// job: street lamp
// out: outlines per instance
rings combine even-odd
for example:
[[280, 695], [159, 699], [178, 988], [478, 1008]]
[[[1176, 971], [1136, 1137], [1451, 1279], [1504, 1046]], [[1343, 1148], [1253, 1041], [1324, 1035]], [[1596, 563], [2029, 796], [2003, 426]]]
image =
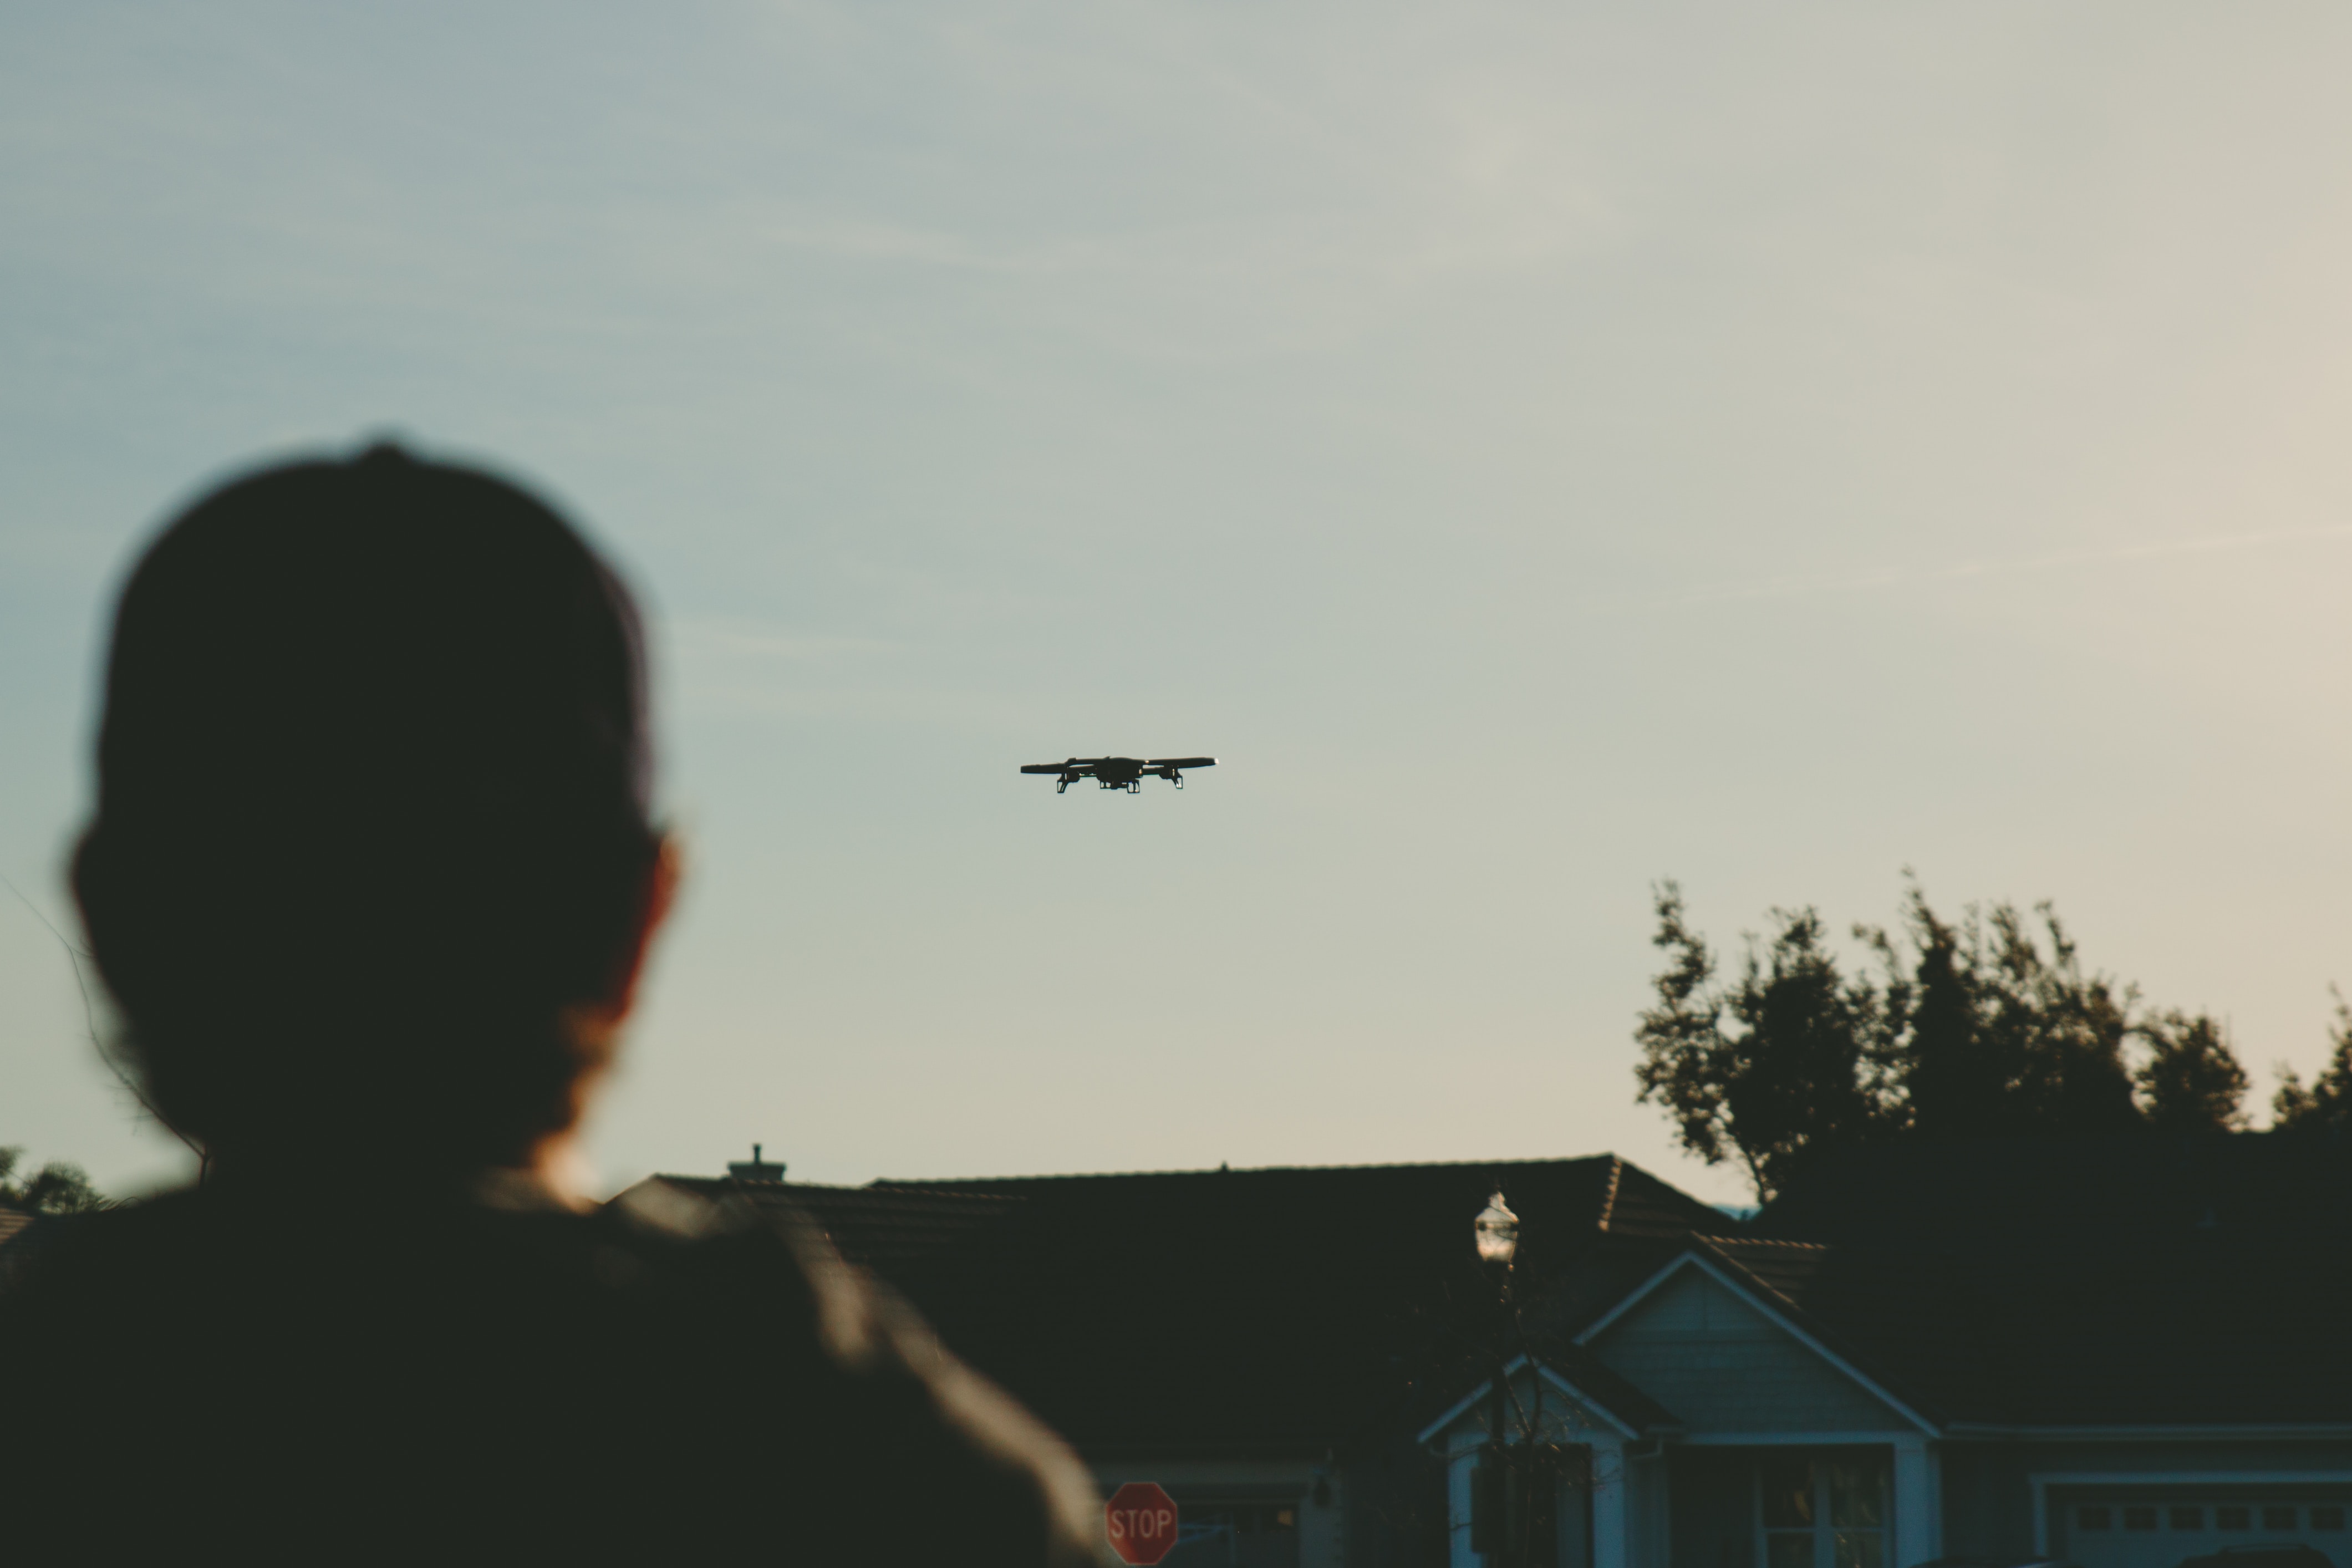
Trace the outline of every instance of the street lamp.
[[1510, 1490], [1507, 1476], [1508, 1450], [1506, 1437], [1507, 1368], [1511, 1326], [1510, 1279], [1518, 1240], [1518, 1220], [1497, 1188], [1473, 1223], [1476, 1256], [1496, 1281], [1499, 1311], [1490, 1398], [1488, 1459], [1474, 1490], [1474, 1525], [1483, 1524], [1483, 1530], [1474, 1528], [1474, 1547], [1484, 1551], [1490, 1564], [1500, 1563], [1508, 1549]]
[[1506, 1205], [1503, 1193], [1497, 1189], [1491, 1196], [1487, 1206], [1476, 1216], [1474, 1225], [1477, 1255], [1482, 1264], [1506, 1271], [1504, 1288], [1507, 1291], [1507, 1272], [1514, 1261], [1517, 1242], [1518, 1216]]

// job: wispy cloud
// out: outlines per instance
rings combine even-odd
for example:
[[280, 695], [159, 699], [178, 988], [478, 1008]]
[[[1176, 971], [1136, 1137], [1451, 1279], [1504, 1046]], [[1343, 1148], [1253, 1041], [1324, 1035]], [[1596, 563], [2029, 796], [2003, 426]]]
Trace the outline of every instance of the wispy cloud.
[[690, 618], [668, 623], [668, 639], [682, 658], [706, 657], [808, 663], [895, 652], [902, 645], [885, 639], [804, 632], [749, 621]]
[[2352, 523], [2213, 535], [2117, 546], [2087, 547], [1993, 561], [1971, 561], [1936, 565], [1892, 566], [1848, 574], [1786, 575], [1708, 586], [1663, 600], [1663, 605], [1674, 607], [1822, 595], [1850, 594], [1903, 585], [1952, 582], [2170, 556], [2234, 552], [2284, 543], [2352, 537]]

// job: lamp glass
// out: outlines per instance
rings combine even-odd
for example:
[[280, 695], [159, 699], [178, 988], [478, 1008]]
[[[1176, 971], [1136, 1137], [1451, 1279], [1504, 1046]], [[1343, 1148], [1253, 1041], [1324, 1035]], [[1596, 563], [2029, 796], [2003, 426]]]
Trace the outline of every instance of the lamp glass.
[[1492, 1194], [1487, 1207], [1477, 1215], [1474, 1225], [1477, 1254], [1481, 1263], [1507, 1267], [1513, 1262], [1517, 1243], [1518, 1217], [1506, 1205], [1501, 1191]]

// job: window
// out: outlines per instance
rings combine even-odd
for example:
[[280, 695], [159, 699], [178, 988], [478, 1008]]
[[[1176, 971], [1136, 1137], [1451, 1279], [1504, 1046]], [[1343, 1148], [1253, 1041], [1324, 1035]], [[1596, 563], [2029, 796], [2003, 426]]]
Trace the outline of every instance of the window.
[[1165, 1568], [1295, 1568], [1299, 1560], [1297, 1502], [1287, 1500], [1180, 1500], [1180, 1541], [1163, 1562]]
[[[2222, 1558], [2204, 1556], [2219, 1548], [2227, 1552], [2272, 1552], [2290, 1541], [2327, 1532], [2340, 1543], [2352, 1512], [2352, 1500], [2317, 1501], [2224, 1502], [2211, 1500], [2212, 1493], [2249, 1495], [2252, 1486], [2216, 1484], [2201, 1501], [2173, 1500], [2184, 1495], [2196, 1498], [2205, 1488], [2180, 1484], [2169, 1498], [2154, 1484], [2129, 1486], [2100, 1501], [2069, 1501], [2052, 1513], [2052, 1523], [2083, 1534], [2084, 1548], [2104, 1563], [2116, 1547], [2142, 1568], [2189, 1559], [2219, 1565]], [[2165, 1539], [2103, 1540], [2095, 1532], [2116, 1531], [2170, 1532]], [[2189, 1538], [2210, 1531], [2222, 1532], [2224, 1541], [2200, 1543]], [[2347, 1562], [2331, 1547], [2330, 1555], [2338, 1563]], [[1805, 1568], [1836, 1568], [1836, 1564], [1809, 1565]], [[2343, 1500], [2341, 1488], [2328, 1487]], [[1788, 1568], [1788, 1564], [1768, 1564], [1765, 1568]]]
[[1517, 1450], [1507, 1463], [1497, 1463], [1491, 1450], [1473, 1471], [1472, 1549], [1492, 1563], [1507, 1563], [1516, 1568], [1556, 1568], [1559, 1543], [1558, 1496], [1560, 1478], [1557, 1466]]
[[1782, 1454], [1765, 1459], [1758, 1467], [1758, 1518], [1763, 1542], [1762, 1568], [1885, 1568], [1888, 1562], [1886, 1465], [1872, 1458], [1823, 1458]]

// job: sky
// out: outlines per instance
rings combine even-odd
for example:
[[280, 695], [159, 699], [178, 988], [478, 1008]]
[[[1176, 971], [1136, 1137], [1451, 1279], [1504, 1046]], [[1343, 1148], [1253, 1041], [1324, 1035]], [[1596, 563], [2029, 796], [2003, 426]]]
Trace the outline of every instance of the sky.
[[[112, 594], [143, 539], [207, 483], [256, 460], [393, 436], [542, 487], [622, 565], [653, 613], [666, 813], [688, 847], [689, 879], [588, 1148], [604, 1191], [656, 1170], [711, 1173], [758, 1142], [803, 1180], [1620, 1154], [1713, 1201], [1745, 1197], [1738, 1173], [1686, 1157], [1634, 1091], [1632, 1029], [1653, 973], [1651, 885], [1671, 876], [1719, 946], [1809, 903], [1835, 928], [1895, 918], [1906, 866], [1937, 905], [2053, 899], [2092, 965], [2226, 1020], [2266, 1100], [2273, 1064], [2324, 1061], [2332, 983], [2352, 984], [2352, 97], [2341, 89], [2352, 15], [2325, 5], [1248, 4], [1226, 0], [141, 5], [0, 9], [0, 1139], [139, 1192], [192, 1168], [97, 1060], [59, 868], [87, 804], [94, 682]], [[1217, 755], [1183, 790], [1056, 795], [1019, 764], [1100, 752]]]

